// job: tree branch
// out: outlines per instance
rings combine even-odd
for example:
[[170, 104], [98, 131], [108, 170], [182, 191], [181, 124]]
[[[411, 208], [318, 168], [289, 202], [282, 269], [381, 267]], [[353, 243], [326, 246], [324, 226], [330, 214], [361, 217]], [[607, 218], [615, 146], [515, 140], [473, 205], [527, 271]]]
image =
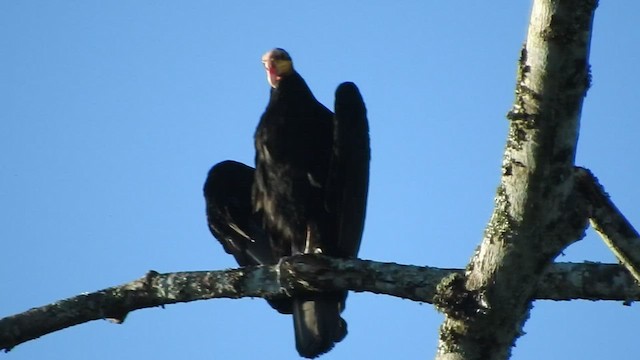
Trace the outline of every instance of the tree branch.
[[445, 314], [445, 320], [441, 328], [436, 360], [500, 360], [509, 358], [514, 341], [521, 335], [537, 287], [545, 271], [562, 250], [582, 237], [587, 224], [586, 208], [574, 190], [574, 161], [583, 99], [589, 84], [589, 70], [588, 61], [592, 24], [596, 1], [572, 0], [534, 0], [526, 43], [521, 52], [516, 87], [516, 98], [512, 109], [507, 116], [511, 122], [503, 159], [502, 176], [495, 200], [495, 208], [480, 245], [471, 259], [464, 277], [452, 279], [439, 289], [438, 306]]
[[632, 275], [640, 284], [640, 235], [617, 208], [596, 178], [588, 169], [582, 168], [577, 168], [576, 171], [581, 191], [589, 203], [590, 207], [590, 222], [595, 231], [599, 234], [621, 263]]
[[[83, 294], [15, 315], [0, 319], [0, 349], [9, 350], [16, 345], [65, 328], [98, 319], [111, 319], [118, 323], [122, 323], [128, 313], [135, 310], [177, 303], [217, 298], [261, 297], [270, 298], [283, 297], [287, 294], [309, 291], [350, 289], [354, 291], [384, 294], [432, 304], [439, 283], [446, 277], [462, 273], [462, 269], [445, 269], [394, 264], [362, 260], [343, 260], [311, 255], [300, 255], [283, 259], [279, 265], [253, 267], [216, 271], [183, 272], [163, 274], [152, 271], [142, 278], [129, 283], [87, 294]], [[551, 267], [542, 280], [536, 294], [537, 299], [566, 300], [579, 299], [596, 300], [601, 299], [625, 301], [640, 300], [640, 290], [625, 270], [618, 265], [589, 263], [580, 264], [558, 263]]]

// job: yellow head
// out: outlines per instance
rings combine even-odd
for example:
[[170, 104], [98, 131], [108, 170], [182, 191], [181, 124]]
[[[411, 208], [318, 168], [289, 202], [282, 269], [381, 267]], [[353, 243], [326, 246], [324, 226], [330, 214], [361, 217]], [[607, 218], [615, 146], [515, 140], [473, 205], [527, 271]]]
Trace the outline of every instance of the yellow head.
[[284, 50], [280, 48], [276, 48], [269, 51], [261, 57], [267, 74], [267, 79], [272, 88], [276, 88], [282, 77], [293, 73], [293, 64], [290, 55]]

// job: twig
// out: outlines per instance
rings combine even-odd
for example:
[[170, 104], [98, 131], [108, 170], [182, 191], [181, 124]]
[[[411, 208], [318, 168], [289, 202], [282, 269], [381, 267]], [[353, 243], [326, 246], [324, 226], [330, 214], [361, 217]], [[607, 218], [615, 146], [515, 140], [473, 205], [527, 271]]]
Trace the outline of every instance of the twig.
[[638, 233], [621, 212], [619, 211], [595, 176], [588, 169], [582, 168], [576, 168], [578, 184], [583, 195], [590, 204], [590, 214], [589, 216], [591, 225], [618, 259], [622, 265], [628, 270], [638, 283], [640, 283], [640, 237]]

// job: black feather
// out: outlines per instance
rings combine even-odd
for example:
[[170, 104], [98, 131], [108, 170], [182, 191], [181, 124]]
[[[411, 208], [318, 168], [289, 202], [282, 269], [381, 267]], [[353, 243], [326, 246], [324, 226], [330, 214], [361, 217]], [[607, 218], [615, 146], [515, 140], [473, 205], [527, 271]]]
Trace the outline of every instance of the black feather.
[[[204, 185], [204, 193], [208, 226], [211, 232], [220, 242], [226, 252], [234, 256], [240, 266], [266, 265], [278, 263], [279, 258], [274, 257], [267, 235], [262, 227], [262, 218], [260, 214], [252, 211], [251, 192], [254, 176], [254, 169], [248, 166], [238, 162], [227, 160], [214, 165], [209, 172]], [[269, 300], [269, 304], [280, 313], [292, 314], [291, 299], [279, 299], [277, 300]]]
[[328, 197], [333, 203], [334, 212], [337, 218], [338, 248], [337, 256], [348, 258], [356, 257], [359, 249], [365, 221], [369, 178], [370, 148], [369, 131], [365, 105], [361, 95], [355, 84], [350, 82], [346, 82], [339, 85], [335, 95], [335, 109], [333, 154], [328, 189]]
[[[351, 83], [341, 84], [336, 93], [336, 116], [316, 100], [306, 83], [296, 71], [281, 77], [277, 86], [271, 90], [270, 100], [257, 128], [255, 136], [256, 154], [256, 174], [253, 190], [254, 211], [264, 213], [264, 223], [275, 258], [302, 253], [321, 253], [329, 256], [350, 258], [357, 255], [363, 228], [368, 184], [369, 156], [369, 143], [366, 110], [358, 89]], [[339, 291], [304, 296], [298, 295], [292, 300], [297, 349], [302, 356], [312, 358], [328, 351], [346, 335], [346, 323], [340, 316], [348, 292]]]

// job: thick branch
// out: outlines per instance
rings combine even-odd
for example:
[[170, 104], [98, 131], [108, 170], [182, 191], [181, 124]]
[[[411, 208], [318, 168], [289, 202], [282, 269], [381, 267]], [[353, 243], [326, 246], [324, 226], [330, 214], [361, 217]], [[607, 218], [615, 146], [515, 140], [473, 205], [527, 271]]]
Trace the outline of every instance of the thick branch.
[[534, 0], [526, 43], [521, 53], [514, 106], [508, 115], [510, 127], [502, 165], [503, 173], [496, 197], [496, 204], [482, 242], [467, 267], [466, 278], [454, 279], [441, 288], [440, 309], [447, 315], [441, 329], [436, 360], [502, 360], [508, 358], [515, 340], [523, 333], [522, 328], [529, 315], [530, 303], [534, 297], [537, 285], [547, 268], [562, 250], [582, 237], [587, 224], [587, 213], [574, 190], [574, 163], [582, 102], [589, 83], [588, 56], [595, 1], [573, 0]]
[[635, 279], [640, 283], [640, 235], [617, 208], [596, 178], [589, 170], [582, 168], [577, 168], [577, 173], [580, 189], [590, 205], [590, 213], [589, 217], [592, 226], [626, 269], [630, 272]]
[[[8, 350], [17, 345], [61, 329], [97, 319], [113, 319], [117, 322], [122, 322], [128, 313], [135, 310], [177, 303], [217, 298], [264, 297], [281, 297], [288, 293], [308, 291], [347, 289], [359, 292], [370, 292], [389, 295], [432, 304], [437, 285], [442, 279], [455, 273], [462, 274], [462, 269], [444, 269], [403, 265], [362, 260], [344, 260], [304, 255], [285, 259], [278, 265], [215, 271], [185, 272], [162, 274], [152, 271], [142, 278], [129, 283], [88, 294], [83, 294], [15, 315], [0, 319], [0, 349]], [[625, 301], [640, 300], [640, 290], [625, 270], [618, 265], [587, 263], [583, 264], [559, 263], [554, 265], [541, 281], [536, 297], [540, 299], [563, 300], [581, 299], [596, 300], [600, 299]]]

